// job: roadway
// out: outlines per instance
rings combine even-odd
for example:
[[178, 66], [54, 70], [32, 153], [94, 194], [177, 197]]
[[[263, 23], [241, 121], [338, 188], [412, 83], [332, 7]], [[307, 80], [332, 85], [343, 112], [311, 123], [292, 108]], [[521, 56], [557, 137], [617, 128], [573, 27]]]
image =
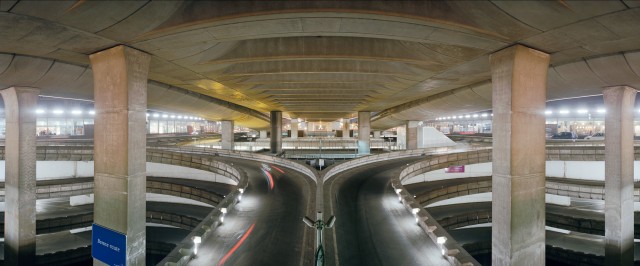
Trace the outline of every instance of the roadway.
[[190, 261], [188, 265], [311, 265], [313, 258], [313, 250], [309, 248], [314, 232], [311, 228], [307, 228], [302, 221], [302, 217], [306, 215], [310, 204], [310, 198], [311, 179], [291, 169], [270, 165], [271, 178], [263, 171], [259, 162], [227, 158], [215, 158], [245, 171], [249, 179], [249, 184], [242, 198], [241, 202], [230, 209], [224, 220], [224, 224], [214, 230], [213, 236], [208, 238], [200, 245], [197, 257]]
[[[439, 248], [415, 223], [415, 218], [398, 202], [397, 197], [390, 185], [390, 181], [393, 176], [399, 174], [403, 167], [418, 160], [414, 158], [392, 160], [356, 168], [338, 175], [329, 180], [325, 186], [325, 207], [334, 212], [337, 218], [334, 230], [330, 229], [325, 232], [326, 259], [328, 265], [441, 265], [449, 265], [448, 261], [444, 259]], [[330, 196], [326, 198], [327, 190]]]

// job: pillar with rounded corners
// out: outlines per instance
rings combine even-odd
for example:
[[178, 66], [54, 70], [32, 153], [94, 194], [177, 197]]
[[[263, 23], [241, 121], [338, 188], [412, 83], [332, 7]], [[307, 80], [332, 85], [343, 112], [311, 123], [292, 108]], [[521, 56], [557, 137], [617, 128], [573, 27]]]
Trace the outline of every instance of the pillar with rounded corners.
[[[146, 221], [146, 134], [145, 125], [147, 102], [147, 80], [150, 58], [149, 54], [124, 46], [118, 46], [89, 55], [94, 77], [95, 116], [94, 149], [94, 223], [126, 235], [126, 265], [145, 265]], [[99, 261], [94, 259], [94, 265], [104, 265]]]
[[4, 248], [4, 265], [34, 265], [36, 253], [36, 110], [39, 90], [34, 88], [20, 87], [12, 87], [0, 91], [5, 104], [6, 128], [5, 151], [5, 213]]
[[221, 148], [225, 150], [233, 150], [234, 148], [234, 121], [221, 121]]
[[605, 120], [606, 136], [604, 141], [605, 147], [605, 265], [633, 265], [634, 259], [634, 130], [634, 108], [636, 93], [636, 89], [626, 86], [606, 87], [603, 92], [606, 111]]
[[358, 112], [358, 154], [370, 154], [370, 123], [371, 113], [367, 111]]
[[290, 123], [291, 127], [291, 139], [297, 139], [298, 137], [298, 130], [299, 120], [296, 118], [292, 118]]
[[350, 138], [349, 119], [345, 119], [342, 125], [342, 138]]
[[499, 51], [490, 56], [491, 71], [492, 75], [493, 129], [492, 226], [492, 266], [519, 265], [545, 265], [545, 120], [544, 116], [546, 96], [547, 73], [549, 65], [549, 55], [545, 53], [520, 45], [515, 45]]
[[422, 132], [422, 123], [419, 121], [408, 121], [406, 125], [406, 149], [408, 150], [417, 149], [420, 147], [419, 142], [420, 139], [421, 141], [421, 137], [419, 136]]
[[271, 153], [276, 154], [282, 151], [282, 111], [270, 111], [271, 130], [271, 134], [270, 143]]

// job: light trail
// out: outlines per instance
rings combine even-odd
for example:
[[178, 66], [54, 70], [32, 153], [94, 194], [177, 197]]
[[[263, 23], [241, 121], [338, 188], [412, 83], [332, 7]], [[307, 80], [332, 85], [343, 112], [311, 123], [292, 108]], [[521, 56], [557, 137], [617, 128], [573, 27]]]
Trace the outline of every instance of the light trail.
[[285, 172], [281, 169], [275, 166], [272, 166], [273, 168], [280, 172], [284, 174]]
[[241, 238], [231, 249], [219, 262], [217, 265], [220, 266], [224, 265], [224, 264], [234, 253], [242, 244], [247, 238], [251, 233], [255, 225], [255, 223], [254, 222], [244, 234]]

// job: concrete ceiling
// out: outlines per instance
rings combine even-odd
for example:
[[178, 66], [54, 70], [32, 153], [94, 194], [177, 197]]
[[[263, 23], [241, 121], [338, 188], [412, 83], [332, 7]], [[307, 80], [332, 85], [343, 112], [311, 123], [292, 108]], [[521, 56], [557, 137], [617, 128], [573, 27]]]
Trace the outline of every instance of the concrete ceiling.
[[126, 44], [151, 54], [149, 106], [160, 110], [190, 112], [209, 119], [236, 120], [237, 124], [257, 128], [267, 128], [266, 112], [280, 109], [289, 117], [328, 121], [353, 116], [356, 111], [375, 111], [372, 127], [382, 129], [402, 124], [408, 120], [425, 120], [445, 114], [472, 112], [491, 108], [489, 54], [518, 42], [551, 53], [551, 64], [548, 81], [548, 99], [554, 99], [599, 94], [603, 86], [626, 84], [640, 89], [640, 5], [638, 1], [398, 1], [128, 1], [0, 1], [0, 87], [16, 85], [40, 87], [46, 95], [91, 99], [93, 91], [88, 54], [119, 44]]

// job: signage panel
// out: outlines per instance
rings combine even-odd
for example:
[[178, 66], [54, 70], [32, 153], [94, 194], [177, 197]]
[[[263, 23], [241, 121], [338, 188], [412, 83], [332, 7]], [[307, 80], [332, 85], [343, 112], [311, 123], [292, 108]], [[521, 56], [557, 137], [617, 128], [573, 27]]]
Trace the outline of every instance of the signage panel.
[[126, 235], [99, 225], [94, 223], [92, 226], [92, 257], [108, 265], [115, 266], [122, 266], [126, 265]]
[[465, 171], [465, 166], [463, 165], [459, 165], [461, 166], [450, 166], [447, 168], [445, 168], [445, 172], [448, 173], [464, 173]]

